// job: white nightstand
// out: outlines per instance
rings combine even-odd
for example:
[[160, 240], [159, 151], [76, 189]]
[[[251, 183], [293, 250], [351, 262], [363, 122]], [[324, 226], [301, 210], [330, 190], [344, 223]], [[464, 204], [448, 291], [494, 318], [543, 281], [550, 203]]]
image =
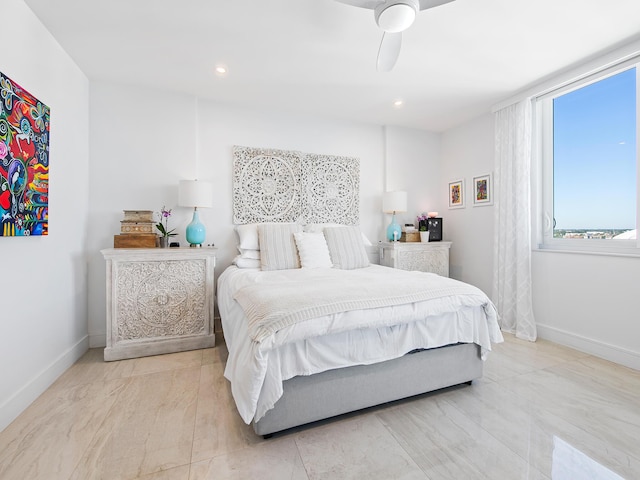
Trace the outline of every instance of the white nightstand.
[[452, 242], [446, 241], [441, 241], [437, 242], [379, 242], [380, 254], [380, 265], [407, 270], [414, 270], [435, 273], [442, 276], [449, 277], [449, 252]]
[[106, 276], [107, 301], [106, 312], [107, 329], [104, 359], [108, 361], [211, 347], [215, 346], [215, 336], [213, 323], [215, 294], [215, 283], [214, 272], [216, 256], [216, 248], [137, 248], [133, 249], [106, 249], [101, 251], [107, 263]]

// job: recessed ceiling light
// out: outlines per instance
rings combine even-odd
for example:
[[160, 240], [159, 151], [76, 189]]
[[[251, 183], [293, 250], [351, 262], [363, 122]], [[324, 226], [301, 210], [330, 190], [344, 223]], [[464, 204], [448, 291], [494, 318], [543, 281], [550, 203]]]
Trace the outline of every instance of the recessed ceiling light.
[[223, 65], [218, 65], [215, 67], [215, 71], [217, 75], [226, 75], [228, 71], [227, 67]]
[[402, 99], [398, 99], [393, 102], [393, 106], [396, 108], [400, 108], [404, 105], [404, 101]]

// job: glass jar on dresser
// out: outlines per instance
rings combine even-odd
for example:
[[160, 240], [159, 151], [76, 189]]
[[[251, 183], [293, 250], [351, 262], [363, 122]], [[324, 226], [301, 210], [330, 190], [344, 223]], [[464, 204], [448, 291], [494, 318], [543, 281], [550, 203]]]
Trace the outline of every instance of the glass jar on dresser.
[[449, 277], [449, 252], [452, 242], [444, 241], [437, 242], [379, 242], [380, 265], [406, 270], [411, 270], [435, 273], [442, 276]]
[[216, 346], [213, 320], [215, 299], [214, 274], [216, 255], [216, 248], [136, 248], [130, 249], [112, 248], [101, 251], [106, 261], [106, 346], [103, 358], [108, 361], [211, 347]]

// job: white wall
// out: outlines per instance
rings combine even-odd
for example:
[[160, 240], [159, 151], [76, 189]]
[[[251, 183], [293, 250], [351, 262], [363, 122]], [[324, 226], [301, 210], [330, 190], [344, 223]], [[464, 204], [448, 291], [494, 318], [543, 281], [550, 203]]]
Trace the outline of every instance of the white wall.
[[[539, 336], [640, 370], [640, 296], [637, 291], [640, 274], [640, 258], [536, 251], [532, 255], [533, 305]], [[491, 296], [493, 272], [493, 207], [473, 207], [468, 203], [466, 208], [457, 210], [445, 210], [444, 220], [445, 236], [453, 240], [451, 255], [451, 268], [452, 276], [477, 286]], [[442, 183], [446, 184], [451, 179], [464, 178], [467, 182], [467, 203], [471, 200], [471, 188], [470, 183], [472, 176], [492, 171], [494, 152], [494, 136], [493, 115], [488, 114], [447, 132], [442, 135]], [[443, 195], [447, 195], [445, 184]]]
[[[113, 236], [119, 233], [124, 210], [140, 209], [158, 212], [164, 206], [175, 209], [169, 221], [169, 228], [178, 227], [182, 235], [177, 239], [184, 244], [184, 227], [190, 218], [187, 209], [176, 208], [178, 196], [177, 186], [184, 170], [190, 171], [195, 159], [196, 145], [195, 103], [192, 97], [164, 92], [148, 92], [143, 89], [92, 83], [90, 95], [90, 176], [89, 207], [92, 214], [87, 242], [89, 262], [89, 280], [88, 285], [90, 346], [105, 346], [106, 319], [105, 261], [99, 250], [113, 247]], [[214, 239], [210, 230], [208, 241]]]
[[534, 310], [539, 336], [567, 345], [640, 370], [640, 297], [638, 290], [640, 275], [640, 258], [533, 251], [532, 270]]
[[0, 431], [6, 426], [87, 349], [87, 304], [85, 243], [88, 225], [88, 80], [40, 23], [27, 6], [20, 0], [5, 0], [2, 4], [2, 18], [12, 20], [3, 22], [2, 35], [4, 39], [15, 39], [2, 52], [0, 70], [51, 108], [49, 227], [49, 235], [40, 237], [0, 237], [2, 283], [0, 297]]
[[382, 219], [378, 213], [381, 209], [381, 194], [383, 183], [383, 146], [382, 128], [378, 126], [340, 122], [330, 120], [221, 106], [217, 103], [200, 101], [199, 119], [200, 131], [200, 176], [214, 181], [217, 195], [214, 209], [202, 211], [201, 215], [207, 225], [212, 225], [217, 244], [222, 250], [219, 255], [221, 271], [228, 266], [237, 253], [235, 249], [236, 239], [232, 222], [232, 149], [234, 145], [291, 150], [313, 153], [358, 157], [360, 161], [360, 227], [373, 242], [379, 234]]
[[[477, 207], [473, 207], [472, 190], [472, 180], [474, 176], [492, 173], [494, 161], [493, 115], [487, 114], [456, 128], [443, 133], [442, 137], [441, 176], [439, 190], [443, 205], [441, 212], [443, 219], [443, 237], [453, 241], [450, 256], [450, 272], [452, 277], [472, 284], [491, 296], [493, 273], [493, 257], [494, 209], [493, 205]], [[457, 209], [448, 209], [448, 182], [461, 179], [465, 180], [465, 208]]]
[[[439, 194], [440, 182], [440, 163], [441, 147], [440, 134], [411, 129], [395, 127], [385, 127], [386, 191], [402, 190], [407, 192], [407, 212], [395, 215], [399, 224], [411, 223], [415, 224], [417, 216], [424, 212], [433, 211], [443, 212], [444, 202]], [[391, 216], [387, 213], [383, 222], [386, 227], [391, 222]]]
[[232, 149], [234, 145], [291, 150], [332, 155], [360, 157], [360, 214], [362, 231], [374, 242], [382, 239], [389, 220], [382, 212], [381, 195], [385, 188], [385, 172], [394, 171], [394, 188], [406, 188], [410, 193], [411, 212], [406, 213], [411, 222], [419, 211], [419, 202], [430, 203], [436, 183], [434, 172], [438, 170], [439, 136], [432, 133], [345, 122], [336, 120], [243, 109], [169, 92], [102, 83], [91, 83], [91, 184], [89, 201], [92, 217], [88, 245], [90, 259], [89, 270], [89, 327], [91, 346], [105, 345], [105, 265], [99, 250], [113, 246], [113, 235], [118, 232], [123, 209], [148, 209], [157, 211], [164, 205], [174, 209], [169, 228], [177, 227], [181, 244], [185, 245], [184, 231], [191, 218], [192, 210], [177, 206], [177, 186], [180, 179], [197, 178], [214, 182], [215, 189], [214, 208], [200, 210], [200, 217], [207, 227], [207, 242], [218, 246], [217, 275], [229, 265], [236, 254], [236, 240], [232, 222]]

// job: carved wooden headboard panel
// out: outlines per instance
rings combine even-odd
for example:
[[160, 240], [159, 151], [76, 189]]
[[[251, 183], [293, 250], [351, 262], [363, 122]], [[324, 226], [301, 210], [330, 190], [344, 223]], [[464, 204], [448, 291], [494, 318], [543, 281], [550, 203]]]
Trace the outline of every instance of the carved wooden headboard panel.
[[235, 224], [270, 222], [337, 223], [347, 225], [359, 225], [359, 159], [352, 157], [333, 156], [282, 150], [234, 146], [233, 151], [234, 166], [233, 171], [233, 211]]

